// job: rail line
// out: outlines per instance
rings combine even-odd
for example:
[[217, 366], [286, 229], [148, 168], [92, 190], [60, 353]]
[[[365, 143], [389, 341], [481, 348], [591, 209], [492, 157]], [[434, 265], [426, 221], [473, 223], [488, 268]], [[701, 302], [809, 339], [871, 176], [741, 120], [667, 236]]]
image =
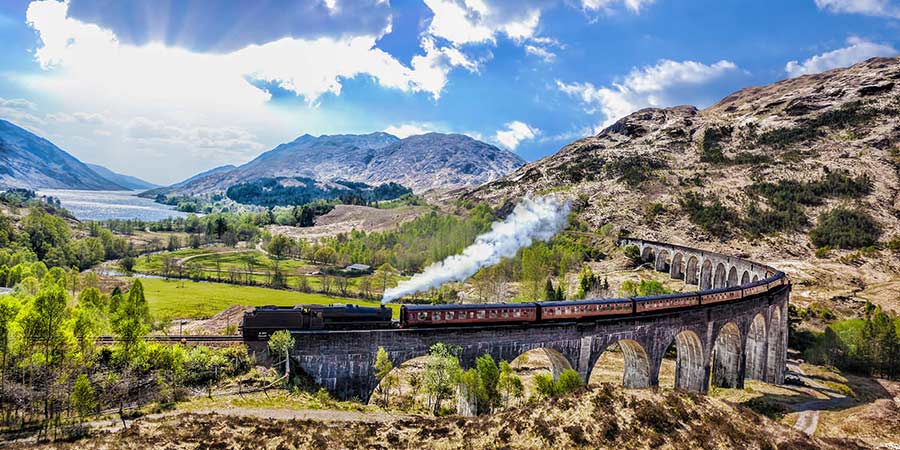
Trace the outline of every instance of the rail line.
[[[144, 338], [146, 341], [157, 342], [161, 342], [178, 343], [183, 342], [187, 343], [210, 342], [222, 343], [223, 342], [244, 342], [242, 335], [211, 335], [207, 336], [199, 335], [151, 335]], [[97, 343], [108, 344], [124, 341], [113, 336], [101, 336], [97, 338]]]

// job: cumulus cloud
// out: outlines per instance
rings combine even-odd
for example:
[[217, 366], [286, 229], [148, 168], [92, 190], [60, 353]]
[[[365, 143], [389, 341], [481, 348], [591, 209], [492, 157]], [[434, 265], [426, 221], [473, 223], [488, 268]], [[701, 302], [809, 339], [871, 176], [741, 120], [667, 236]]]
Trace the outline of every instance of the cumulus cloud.
[[900, 4], [893, 0], [814, 0], [818, 8], [834, 13], [842, 13], [859, 14], [871, 16], [900, 18]]
[[802, 62], [790, 61], [785, 65], [785, 70], [790, 77], [795, 77], [803, 75], [817, 73], [836, 68], [849, 66], [861, 61], [878, 56], [886, 57], [898, 55], [898, 51], [890, 45], [876, 43], [857, 37], [850, 37], [847, 41], [848, 46], [810, 57]]
[[496, 141], [508, 149], [515, 150], [522, 141], [531, 140], [540, 134], [540, 130], [525, 123], [520, 121], [513, 121], [505, 124], [503, 129], [497, 131], [494, 137]]
[[239, 154], [249, 150], [256, 152], [262, 150], [265, 146], [255, 141], [255, 136], [248, 131], [236, 128], [222, 127], [185, 127], [142, 117], [137, 117], [129, 121], [125, 126], [126, 140], [138, 146], [156, 147], [160, 145], [176, 145], [202, 155], [208, 155], [208, 151], [219, 152], [225, 155]]
[[402, 139], [410, 136], [426, 134], [435, 131], [439, 128], [429, 123], [405, 123], [398, 125], [392, 125], [383, 130], [386, 132]]
[[683, 61], [661, 60], [656, 65], [633, 69], [624, 79], [609, 86], [597, 87], [589, 82], [579, 82], [567, 83], [557, 80], [556, 85], [561, 92], [579, 99], [589, 113], [602, 113], [605, 119], [598, 128], [606, 127], [622, 117], [644, 107], [662, 107], [682, 103], [690, 88], [696, 88], [720, 79], [739, 70], [733, 62], [723, 60], [709, 65], [693, 61]]
[[424, 0], [433, 13], [433, 17], [428, 29], [429, 33], [458, 45], [463, 44], [494, 42], [498, 34], [502, 34], [511, 39], [520, 41], [534, 36], [541, 17], [541, 7], [550, 2], [526, 0], [512, 4], [499, 1], [483, 0]]
[[629, 10], [633, 12], [638, 12], [646, 6], [653, 4], [656, 0], [582, 0], [581, 4], [584, 9], [596, 11], [597, 10], [608, 10], [620, 3], [624, 5]]
[[551, 62], [555, 60], [557, 55], [553, 52], [543, 47], [538, 46], [534, 45], [526, 45], [525, 48], [526, 53], [534, 56], [538, 57], [546, 62]]

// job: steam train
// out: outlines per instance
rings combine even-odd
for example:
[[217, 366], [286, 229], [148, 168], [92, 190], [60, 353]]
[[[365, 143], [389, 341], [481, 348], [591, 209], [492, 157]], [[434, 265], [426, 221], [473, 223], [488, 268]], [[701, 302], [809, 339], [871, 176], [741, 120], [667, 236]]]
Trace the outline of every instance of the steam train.
[[277, 330], [347, 330], [430, 327], [545, 323], [559, 321], [588, 321], [611, 317], [646, 314], [655, 312], [684, 309], [704, 305], [728, 302], [754, 297], [790, 283], [784, 273], [778, 272], [765, 279], [744, 285], [687, 293], [677, 293], [642, 297], [540, 302], [534, 303], [415, 305], [407, 304], [401, 306], [399, 322], [392, 321], [392, 310], [383, 306], [379, 308], [350, 305], [300, 305], [293, 307], [263, 306], [244, 314], [242, 329], [243, 338], [247, 341], [265, 340]]

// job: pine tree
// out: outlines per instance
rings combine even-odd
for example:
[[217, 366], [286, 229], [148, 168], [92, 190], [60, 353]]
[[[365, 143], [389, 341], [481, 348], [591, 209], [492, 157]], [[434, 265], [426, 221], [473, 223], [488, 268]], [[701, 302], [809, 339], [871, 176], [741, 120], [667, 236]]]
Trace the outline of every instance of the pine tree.
[[554, 301], [556, 298], [556, 292], [553, 286], [551, 279], [547, 277], [545, 288], [544, 300], [549, 301]]

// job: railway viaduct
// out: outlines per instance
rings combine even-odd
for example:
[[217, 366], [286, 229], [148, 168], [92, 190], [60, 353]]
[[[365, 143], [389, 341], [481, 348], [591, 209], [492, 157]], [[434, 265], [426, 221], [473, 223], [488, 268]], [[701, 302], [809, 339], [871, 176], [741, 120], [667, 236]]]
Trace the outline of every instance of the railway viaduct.
[[[631, 389], [658, 386], [660, 366], [666, 351], [674, 342], [676, 350], [675, 388], [704, 393], [712, 386], [742, 388], [746, 377], [780, 385], [784, 380], [787, 333], [787, 310], [790, 288], [789, 284], [743, 300], [625, 318], [612, 318], [592, 322], [468, 327], [338, 331], [294, 331], [296, 343], [291, 355], [295, 365], [338, 398], [368, 400], [377, 384], [373, 367], [377, 349], [383, 346], [396, 367], [408, 360], [426, 355], [431, 345], [440, 341], [461, 347], [460, 362], [464, 369], [474, 366], [477, 357], [488, 353], [496, 360], [511, 361], [525, 352], [541, 348], [549, 356], [555, 377], [565, 369], [575, 369], [586, 381], [604, 350], [618, 343], [624, 356], [623, 384]], [[772, 268], [736, 257], [669, 244], [625, 238], [619, 245], [636, 245], [644, 261], [655, 268], [702, 290], [734, 286], [765, 278], [776, 273]]]

